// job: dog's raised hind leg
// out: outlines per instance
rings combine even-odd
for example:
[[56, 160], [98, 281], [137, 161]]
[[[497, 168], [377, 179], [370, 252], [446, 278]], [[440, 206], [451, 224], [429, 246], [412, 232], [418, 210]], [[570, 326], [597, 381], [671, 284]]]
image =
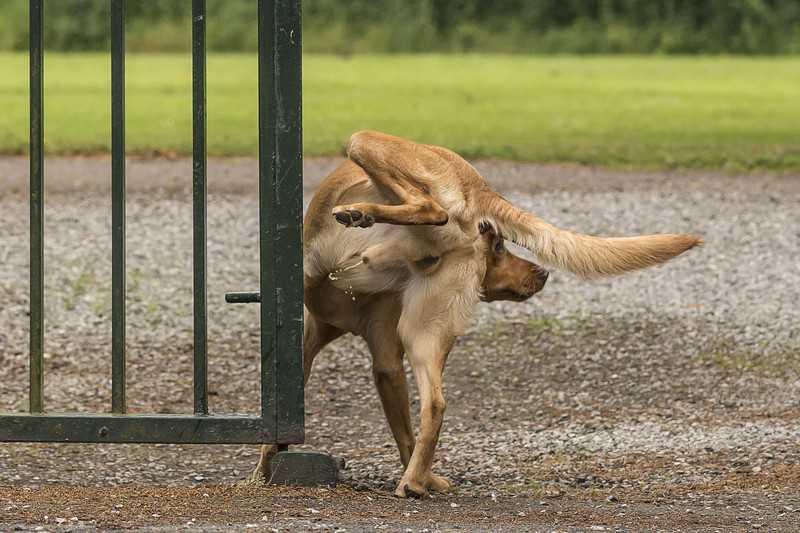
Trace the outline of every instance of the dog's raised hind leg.
[[398, 225], [445, 225], [449, 219], [447, 212], [431, 199], [430, 201], [422, 200], [416, 200], [412, 203], [399, 205], [385, 205], [369, 203], [357, 203], [337, 206], [333, 209], [332, 213], [338, 222], [348, 227], [369, 227], [377, 223], [384, 223]]
[[352, 136], [348, 145], [348, 157], [363, 169], [378, 188], [395, 197], [399, 205], [386, 205], [371, 203], [357, 203], [333, 207], [333, 214], [339, 223], [349, 227], [368, 227], [376, 223], [384, 223], [400, 225], [445, 225], [449, 218], [447, 211], [430, 195], [424, 181], [425, 177], [441, 171], [448, 163], [434, 152], [418, 144], [372, 132], [359, 132]]

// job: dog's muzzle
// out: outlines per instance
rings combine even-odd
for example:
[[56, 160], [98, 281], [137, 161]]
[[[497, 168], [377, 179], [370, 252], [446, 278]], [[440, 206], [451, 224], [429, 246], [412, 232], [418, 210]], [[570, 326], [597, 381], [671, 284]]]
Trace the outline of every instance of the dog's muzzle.
[[543, 289], [548, 279], [549, 275], [548, 271], [540, 268], [536, 268], [531, 279], [527, 285], [528, 287], [528, 297], [532, 296]]

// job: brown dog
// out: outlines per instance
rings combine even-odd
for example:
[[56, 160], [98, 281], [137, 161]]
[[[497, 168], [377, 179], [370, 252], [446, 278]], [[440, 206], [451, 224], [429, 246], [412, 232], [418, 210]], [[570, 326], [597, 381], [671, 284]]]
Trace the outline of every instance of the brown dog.
[[[504, 237], [529, 249], [546, 265], [588, 277], [617, 274], [661, 263], [701, 243], [699, 238], [688, 235], [656, 235], [621, 238], [599, 238], [561, 230], [514, 206], [492, 191], [476, 170], [457, 154], [440, 147], [421, 144], [376, 132], [359, 132], [352, 136], [346, 149], [349, 159], [325, 179], [309, 205], [304, 227], [305, 316], [304, 368], [307, 381], [315, 355], [327, 344], [347, 332], [363, 336], [372, 355], [374, 380], [405, 470], [395, 495], [421, 497], [430, 490], [441, 491], [450, 487], [447, 480], [430, 472], [445, 408], [441, 382], [445, 361], [457, 335], [462, 333], [477, 301], [526, 300], [545, 286], [547, 271], [506, 251]], [[419, 389], [421, 406], [419, 433], [415, 441], [411, 424], [407, 384], [403, 367], [403, 355], [407, 355]], [[269, 472], [269, 461], [277, 449], [266, 445], [252, 479], [262, 481]]]

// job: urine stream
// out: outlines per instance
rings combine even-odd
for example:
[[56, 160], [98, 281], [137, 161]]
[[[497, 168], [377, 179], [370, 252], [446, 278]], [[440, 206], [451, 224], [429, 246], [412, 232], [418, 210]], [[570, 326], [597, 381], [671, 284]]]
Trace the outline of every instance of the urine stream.
[[[340, 279], [337, 275], [362, 265], [364, 260], [360, 260], [360, 261], [352, 265], [345, 267], [339, 268], [328, 274], [329, 280], [336, 281]], [[354, 291], [352, 285], [348, 285], [348, 287], [344, 289], [345, 294], [351, 297], [351, 301], [355, 301]]]

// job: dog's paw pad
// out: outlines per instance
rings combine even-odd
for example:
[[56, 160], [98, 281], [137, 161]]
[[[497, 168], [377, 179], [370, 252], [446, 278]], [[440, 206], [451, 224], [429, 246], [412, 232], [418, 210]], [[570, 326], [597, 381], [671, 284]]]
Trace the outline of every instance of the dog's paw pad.
[[339, 223], [348, 227], [352, 225], [353, 221], [351, 215], [346, 211], [342, 211], [338, 212], [334, 212], [333, 214], [336, 219]]
[[361, 211], [354, 209], [335, 209], [333, 213], [334, 216], [339, 223], [347, 227], [360, 227], [364, 228], [372, 226], [374, 223], [374, 219], [371, 215], [362, 213]]

